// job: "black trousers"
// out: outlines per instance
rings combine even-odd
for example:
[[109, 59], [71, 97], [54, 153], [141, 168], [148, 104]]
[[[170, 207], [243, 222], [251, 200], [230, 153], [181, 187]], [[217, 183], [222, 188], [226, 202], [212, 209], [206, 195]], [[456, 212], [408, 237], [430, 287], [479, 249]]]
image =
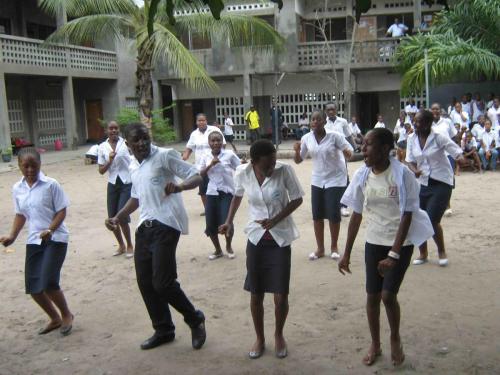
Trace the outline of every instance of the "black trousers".
[[155, 220], [143, 224], [136, 230], [135, 249], [134, 258], [138, 285], [155, 331], [160, 334], [166, 334], [175, 330], [170, 311], [169, 305], [182, 314], [186, 323], [191, 327], [195, 327], [202, 322], [201, 313], [197, 311], [182, 290], [177, 280], [176, 261], [176, 248], [180, 236], [180, 232]]

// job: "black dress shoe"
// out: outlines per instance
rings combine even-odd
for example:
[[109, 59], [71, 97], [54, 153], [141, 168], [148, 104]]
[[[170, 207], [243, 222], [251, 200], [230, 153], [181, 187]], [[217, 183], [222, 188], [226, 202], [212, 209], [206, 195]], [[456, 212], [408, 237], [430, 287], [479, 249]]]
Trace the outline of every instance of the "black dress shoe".
[[175, 332], [165, 334], [161, 335], [156, 333], [152, 336], [144, 341], [140, 346], [142, 350], [145, 350], [152, 349], [166, 343], [172, 342], [175, 338]]
[[205, 318], [204, 314], [200, 311], [198, 311], [198, 313], [202, 319], [201, 323], [194, 327], [191, 327], [192, 339], [192, 345], [193, 349], [200, 349], [204, 344], [206, 340], [205, 319]]

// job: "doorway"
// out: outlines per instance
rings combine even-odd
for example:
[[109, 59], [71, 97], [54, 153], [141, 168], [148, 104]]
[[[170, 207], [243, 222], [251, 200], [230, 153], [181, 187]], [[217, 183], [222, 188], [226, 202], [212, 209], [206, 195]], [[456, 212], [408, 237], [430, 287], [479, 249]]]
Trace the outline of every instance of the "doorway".
[[373, 128], [377, 120], [377, 115], [379, 112], [379, 100], [378, 93], [374, 92], [367, 93], [358, 93], [357, 101], [359, 110], [358, 117], [359, 124], [364, 134], [369, 130]]
[[94, 142], [98, 142], [102, 141], [105, 137], [104, 127], [100, 124], [103, 119], [103, 109], [101, 100], [86, 100], [85, 103], [86, 123], [87, 127], [87, 137], [88, 141]]

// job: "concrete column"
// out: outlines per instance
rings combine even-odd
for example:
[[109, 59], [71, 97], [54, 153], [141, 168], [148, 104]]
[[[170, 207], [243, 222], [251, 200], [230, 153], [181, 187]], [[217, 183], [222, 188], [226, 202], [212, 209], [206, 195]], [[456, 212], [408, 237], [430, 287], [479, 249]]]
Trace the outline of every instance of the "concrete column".
[[78, 145], [78, 137], [77, 128], [76, 113], [74, 95], [73, 85], [73, 81], [71, 76], [64, 78], [62, 87], [63, 93], [64, 118], [66, 130], [67, 147], [71, 149], [76, 149]]
[[419, 27], [422, 21], [422, 8], [421, 1], [414, 1], [414, 8], [413, 15], [414, 25], [414, 29], [420, 28]]
[[252, 91], [251, 86], [251, 78], [249, 73], [244, 73], [243, 76], [243, 101], [245, 114], [250, 108], [250, 107], [253, 103]]
[[56, 21], [56, 25], [58, 30], [61, 26], [62, 26], [67, 23], [67, 15], [65, 10], [64, 5], [61, 5], [61, 9], [57, 12]]
[[5, 149], [11, 145], [11, 137], [9, 120], [8, 115], [7, 95], [6, 91], [5, 76], [3, 73], [0, 73], [0, 149]]
[[178, 100], [177, 85], [170, 83], [172, 94], [172, 102], [176, 104], [174, 105], [173, 110], [173, 124], [172, 124], [175, 130], [177, 140], [182, 140], [182, 126], [181, 113]]

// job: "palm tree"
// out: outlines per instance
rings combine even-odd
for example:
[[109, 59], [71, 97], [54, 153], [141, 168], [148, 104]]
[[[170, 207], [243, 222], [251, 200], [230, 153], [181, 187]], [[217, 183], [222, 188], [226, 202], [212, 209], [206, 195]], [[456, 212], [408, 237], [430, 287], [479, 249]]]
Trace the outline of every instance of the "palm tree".
[[476, 80], [481, 79], [496, 80], [500, 78], [500, 59], [499, 55], [500, 47], [500, 0], [460, 0], [456, 5], [439, 13], [428, 34], [421, 33], [404, 39], [395, 53], [395, 58], [398, 64], [398, 68], [403, 75], [401, 92], [405, 95], [423, 90], [425, 82], [425, 60], [424, 53], [427, 49], [429, 73], [432, 84], [437, 84], [462, 80]]
[[[111, 38], [119, 43], [132, 38], [137, 50], [137, 67], [136, 72], [139, 103], [142, 118], [147, 124], [151, 123], [153, 101], [152, 92], [152, 69], [160, 64], [166, 64], [179, 76], [183, 79], [185, 84], [195, 90], [212, 90], [218, 88], [204, 68], [182, 43], [179, 37], [184, 33], [195, 32], [209, 39], [223, 36], [229, 39], [230, 43], [257, 49], [263, 53], [269, 53], [282, 47], [284, 42], [282, 37], [264, 20], [249, 16], [224, 14], [217, 20], [210, 14], [202, 11], [206, 0], [145, 0], [143, 8], [138, 7], [133, 0], [39, 0], [40, 7], [49, 14], [56, 15], [63, 13], [74, 19], [62, 26], [46, 39], [46, 43], [70, 43], [74, 44], [93, 43]], [[167, 6], [172, 5], [173, 9]]]

